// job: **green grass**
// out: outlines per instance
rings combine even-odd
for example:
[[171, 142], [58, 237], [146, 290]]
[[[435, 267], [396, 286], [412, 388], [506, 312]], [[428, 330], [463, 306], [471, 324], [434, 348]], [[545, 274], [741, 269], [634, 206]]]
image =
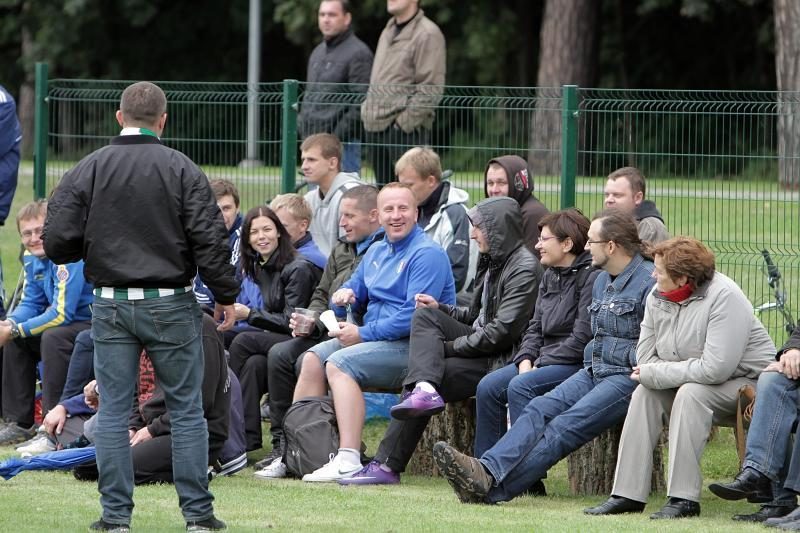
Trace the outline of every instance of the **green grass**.
[[[269, 528], [278, 531], [454, 531], [462, 532], [511, 531], [694, 531], [763, 531], [763, 527], [732, 522], [730, 518], [735, 513], [755, 511], [756, 505], [719, 500], [703, 488], [701, 517], [667, 523], [648, 520], [648, 514], [659, 509], [666, 499], [664, 494], [651, 495], [645, 514], [616, 517], [586, 517], [581, 509], [602, 502], [607, 495], [580, 497], [570, 495], [565, 461], [552, 468], [546, 483], [549, 495], [544, 498], [520, 497], [511, 502], [494, 506], [461, 505], [444, 479], [419, 476], [403, 476], [400, 486], [370, 487], [342, 487], [331, 484], [306, 484], [297, 480], [262, 481], [254, 478], [250, 467], [232, 477], [213, 480], [211, 487], [216, 497], [216, 515], [228, 522], [231, 531], [255, 531]], [[0, 481], [0, 531], [83, 531], [99, 514], [96, 484], [76, 481], [70, 474], [61, 472], [24, 472], [8, 481]], [[133, 527], [139, 531], [181, 531], [182, 523], [173, 486], [161, 485], [136, 488]], [[738, 470], [732, 431], [723, 428], [708, 446], [703, 456], [704, 486], [714, 481], [731, 479]], [[374, 451], [386, 425], [386, 421], [370, 421], [364, 438], [369, 450]], [[0, 458], [12, 455], [12, 447], [0, 448]]]

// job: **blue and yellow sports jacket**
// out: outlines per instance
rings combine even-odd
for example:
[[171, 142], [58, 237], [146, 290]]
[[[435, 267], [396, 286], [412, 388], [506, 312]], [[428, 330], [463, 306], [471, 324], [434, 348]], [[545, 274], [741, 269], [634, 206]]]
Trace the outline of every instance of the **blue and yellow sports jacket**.
[[22, 338], [40, 335], [47, 329], [58, 326], [91, 319], [90, 305], [93, 301], [92, 286], [84, 280], [83, 261], [58, 266], [46, 258], [39, 258], [26, 252], [23, 257], [24, 283], [20, 302], [8, 317], [17, 323]]

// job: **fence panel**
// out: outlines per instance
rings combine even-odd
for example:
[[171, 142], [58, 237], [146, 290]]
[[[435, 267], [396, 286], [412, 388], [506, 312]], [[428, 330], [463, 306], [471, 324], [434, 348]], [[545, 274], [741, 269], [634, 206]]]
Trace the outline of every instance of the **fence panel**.
[[[767, 283], [761, 251], [768, 250], [781, 270], [790, 305], [800, 303], [800, 237], [797, 233], [799, 209], [798, 192], [779, 187], [779, 166], [797, 155], [784, 156], [778, 153], [777, 121], [780, 113], [797, 113], [798, 93], [702, 91], [664, 91], [596, 89], [580, 89], [580, 135], [578, 157], [578, 204], [588, 213], [602, 208], [604, 177], [620, 166], [637, 166], [647, 178], [647, 197], [655, 201], [673, 235], [691, 235], [701, 239], [716, 252], [718, 269], [737, 281], [757, 306], [775, 299]], [[778, 343], [786, 339], [782, 318], [775, 310], [760, 315]], [[779, 108], [779, 95], [784, 100]]]
[[[166, 145], [184, 152], [199, 165], [210, 178], [228, 178], [239, 188], [244, 206], [256, 205], [280, 192], [281, 109], [283, 89], [280, 83], [260, 84], [256, 101], [260, 135], [256, 141], [259, 164], [247, 161], [247, 115], [248, 93], [246, 83], [156, 82], [166, 93], [168, 104], [168, 118], [163, 138]], [[130, 82], [114, 81], [53, 79], [49, 81], [48, 98], [49, 125], [48, 140], [47, 189], [51, 189], [64, 172], [85, 155], [107, 144], [120, 131], [114, 116], [123, 90]]]

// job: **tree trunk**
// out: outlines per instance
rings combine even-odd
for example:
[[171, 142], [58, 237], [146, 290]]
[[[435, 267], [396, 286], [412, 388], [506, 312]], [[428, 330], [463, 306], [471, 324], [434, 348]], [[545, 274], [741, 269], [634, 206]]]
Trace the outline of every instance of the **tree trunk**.
[[447, 403], [445, 411], [432, 417], [421, 439], [407, 468], [408, 474], [423, 475], [440, 475], [432, 459], [432, 447], [438, 441], [446, 441], [460, 451], [472, 456], [475, 431], [475, 399], [471, 398], [460, 402]]
[[[33, 66], [34, 48], [32, 35], [29, 27], [25, 24], [21, 30], [21, 53], [25, 67], [25, 74], [24, 81], [20, 88], [19, 97], [17, 104], [18, 116], [21, 124], [22, 130], [21, 152], [23, 157], [28, 158], [32, 157], [33, 151], [34, 129], [35, 113], [34, 100], [35, 96], [34, 91], [34, 73]], [[22, 9], [27, 10], [28, 1]]]
[[[622, 428], [621, 424], [603, 433], [571, 454], [568, 458], [568, 473], [571, 492], [577, 495], [607, 495], [611, 494], [614, 478], [618, 449]], [[651, 487], [651, 491], [664, 491], [665, 483], [662, 458], [662, 452], [664, 440], [663, 436], [653, 452], [653, 463]]]
[[[782, 91], [800, 91], [800, 66], [797, 61], [800, 56], [800, 4], [795, 0], [774, 0], [774, 8], [777, 90]], [[800, 184], [800, 171], [796, 157], [800, 150], [800, 121], [796, 116], [800, 109], [796, 96], [784, 94], [779, 92], [777, 129], [779, 168], [779, 183], [786, 188], [796, 189]]]
[[596, 67], [599, 11], [601, 3], [594, 0], [547, 0], [540, 35], [540, 50], [537, 80], [537, 87], [541, 88], [531, 125], [531, 147], [529, 155], [529, 164], [535, 175], [551, 175], [560, 173], [561, 127], [560, 92], [551, 89], [566, 84], [576, 84], [580, 86], [590, 86], [593, 82]]

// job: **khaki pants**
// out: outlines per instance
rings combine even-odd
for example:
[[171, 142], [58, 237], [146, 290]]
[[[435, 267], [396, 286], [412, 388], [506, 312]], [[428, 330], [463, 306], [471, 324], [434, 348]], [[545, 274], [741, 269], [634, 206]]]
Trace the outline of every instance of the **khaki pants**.
[[745, 384], [755, 385], [756, 380], [743, 377], [733, 379], [718, 385], [706, 385], [694, 383], [685, 384], [678, 389], [654, 390], [639, 385], [633, 394], [621, 436], [614, 485], [612, 494], [645, 503], [651, 489], [652, 453], [659, 440], [664, 424], [669, 423], [669, 463], [667, 496], [699, 502], [702, 485], [700, 462], [712, 425], [731, 426], [735, 423], [738, 390]]

